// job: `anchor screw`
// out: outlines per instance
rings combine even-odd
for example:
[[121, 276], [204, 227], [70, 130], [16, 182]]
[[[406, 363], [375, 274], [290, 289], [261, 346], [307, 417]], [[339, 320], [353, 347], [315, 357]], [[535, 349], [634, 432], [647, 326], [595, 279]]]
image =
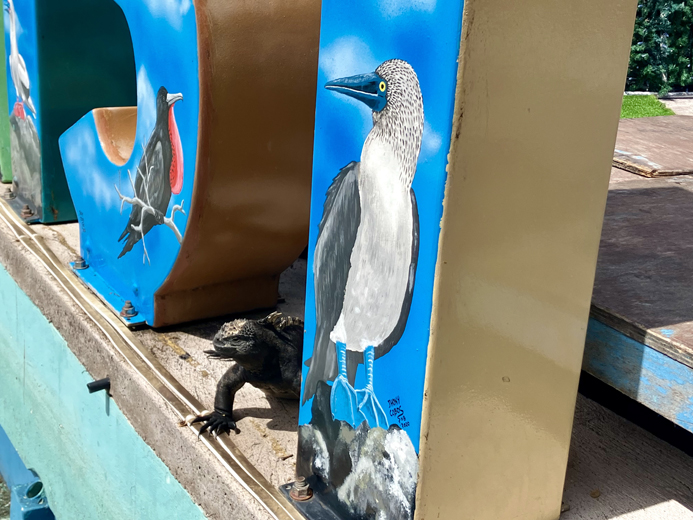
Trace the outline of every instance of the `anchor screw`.
[[138, 314], [131, 301], [127, 300], [124, 305], [120, 313], [120, 315], [126, 318], [131, 318], [137, 315]]
[[307, 483], [305, 477], [301, 477], [297, 477], [297, 479], [294, 483], [289, 493], [292, 499], [296, 501], [306, 501], [313, 497], [313, 492]]
[[22, 209], [21, 212], [21, 217], [25, 219], [32, 217], [34, 214], [33, 210], [30, 208], [28, 204], [25, 204]]
[[7, 187], [3, 195], [3, 198], [7, 200], [12, 200], [16, 198], [16, 196], [11, 187]]
[[88, 265], [84, 259], [84, 258], [80, 256], [75, 260], [73, 268], [76, 270], [81, 270], [85, 269], [89, 266]]

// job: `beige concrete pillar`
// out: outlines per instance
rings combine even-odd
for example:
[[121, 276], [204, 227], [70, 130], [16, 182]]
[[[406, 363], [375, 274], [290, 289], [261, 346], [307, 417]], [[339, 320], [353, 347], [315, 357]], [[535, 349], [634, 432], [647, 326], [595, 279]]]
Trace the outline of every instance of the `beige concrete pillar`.
[[456, 99], [434, 297], [424, 403], [416, 519], [556, 520], [559, 516], [579, 376], [602, 221], [636, 8], [635, 0], [559, 2], [554, 0], [468, 0], [465, 4]]

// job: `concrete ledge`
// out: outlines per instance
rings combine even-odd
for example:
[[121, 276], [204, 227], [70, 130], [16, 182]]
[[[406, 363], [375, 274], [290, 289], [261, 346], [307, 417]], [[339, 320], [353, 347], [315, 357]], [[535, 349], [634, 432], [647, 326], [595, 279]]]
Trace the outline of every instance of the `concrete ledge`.
[[[110, 376], [112, 382], [111, 391], [113, 398], [138, 433], [156, 453], [210, 518], [268, 519], [272, 518], [231, 475], [190, 430], [178, 427], [178, 419], [166, 402], [141, 375], [131, 368], [80, 308], [66, 294], [43, 265], [20, 243], [3, 223], [0, 227], [0, 261], [17, 283], [61, 334], [77, 357], [94, 379]], [[296, 424], [297, 407], [286, 407], [267, 400], [262, 392], [248, 386], [238, 395], [238, 409], [253, 410], [253, 415], [262, 415], [261, 419], [248, 417], [238, 422], [244, 434], [235, 436], [234, 441], [241, 440], [239, 447], [261, 472], [276, 486], [291, 479], [293, 475], [293, 457], [297, 436], [290, 425]], [[159, 332], [147, 330], [136, 333], [173, 374], [203, 403], [211, 409], [216, 381], [226, 368], [221, 362], [210, 363], [202, 351], [211, 348], [210, 338], [223, 320], [216, 323], [193, 324], [186, 328]], [[38, 225], [31, 229], [40, 234], [62, 262], [67, 263], [73, 259], [78, 248], [76, 224], [49, 227]], [[179, 356], [183, 348], [191, 356], [184, 361]], [[300, 267], [291, 271], [295, 276]], [[267, 410], [260, 414], [255, 410]]]

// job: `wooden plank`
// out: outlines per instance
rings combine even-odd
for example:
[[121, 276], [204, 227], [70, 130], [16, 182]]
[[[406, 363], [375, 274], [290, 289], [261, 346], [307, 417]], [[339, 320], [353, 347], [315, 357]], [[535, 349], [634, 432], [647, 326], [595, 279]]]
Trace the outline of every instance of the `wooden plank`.
[[653, 330], [649, 330], [642, 325], [617, 314], [613, 311], [601, 308], [593, 303], [590, 310], [590, 317], [595, 319], [630, 338], [655, 350], [693, 369], [693, 348], [680, 342], [667, 337], [663, 334]]
[[612, 166], [643, 176], [648, 177], [676, 176], [693, 173], [693, 116], [666, 116], [631, 119], [621, 119], [619, 127]]
[[693, 290], [693, 176], [647, 179], [613, 167], [599, 253], [592, 304], [591, 315], [628, 337], [693, 368], [693, 306], [690, 301]]
[[693, 369], [631, 338], [591, 317], [588, 326], [585, 353], [583, 360], [583, 369], [603, 381], [687, 430], [693, 433]]

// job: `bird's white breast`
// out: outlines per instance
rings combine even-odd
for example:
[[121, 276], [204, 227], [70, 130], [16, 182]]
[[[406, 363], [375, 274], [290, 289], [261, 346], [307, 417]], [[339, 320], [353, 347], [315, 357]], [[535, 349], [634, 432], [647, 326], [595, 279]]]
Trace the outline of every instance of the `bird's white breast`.
[[413, 236], [413, 221], [410, 188], [403, 183], [397, 160], [388, 144], [375, 139], [369, 139], [364, 146], [358, 180], [361, 210], [361, 219], [351, 257], [351, 268], [348, 276], [341, 316], [331, 336], [332, 340], [346, 343], [349, 350], [362, 351], [368, 346], [377, 346], [391, 334], [399, 319], [408, 284]]

